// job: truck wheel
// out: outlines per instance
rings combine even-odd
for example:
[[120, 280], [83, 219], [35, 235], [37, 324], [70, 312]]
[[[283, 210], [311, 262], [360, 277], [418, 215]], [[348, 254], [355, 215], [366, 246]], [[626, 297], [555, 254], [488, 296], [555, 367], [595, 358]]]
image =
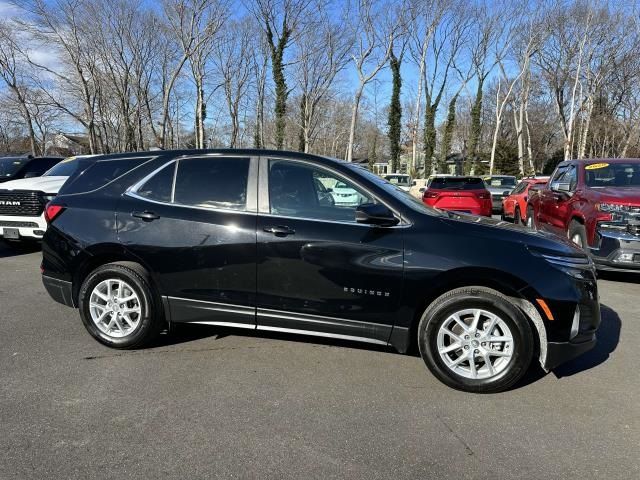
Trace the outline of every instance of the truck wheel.
[[533, 207], [529, 207], [527, 208], [527, 212], [526, 223], [527, 227], [533, 230], [537, 230], [537, 228], [534, 216], [534, 212]]
[[588, 247], [586, 229], [584, 225], [576, 220], [572, 220], [569, 226], [568, 233], [568, 238], [581, 248], [586, 251]]
[[143, 269], [136, 269], [116, 263], [112, 263], [101, 266], [88, 275], [81, 287], [79, 294], [79, 309], [82, 320], [89, 333], [98, 341], [112, 348], [138, 348], [150, 343], [160, 331], [163, 321], [161, 308], [155, 299], [148, 276]]
[[502, 391], [514, 385], [528, 369], [533, 356], [534, 340], [529, 322], [520, 310], [509, 302], [508, 298], [496, 291], [485, 287], [473, 286], [455, 289], [442, 295], [431, 304], [424, 313], [418, 326], [418, 343], [421, 355], [428, 368], [440, 381], [453, 388], [469, 392], [490, 393]]

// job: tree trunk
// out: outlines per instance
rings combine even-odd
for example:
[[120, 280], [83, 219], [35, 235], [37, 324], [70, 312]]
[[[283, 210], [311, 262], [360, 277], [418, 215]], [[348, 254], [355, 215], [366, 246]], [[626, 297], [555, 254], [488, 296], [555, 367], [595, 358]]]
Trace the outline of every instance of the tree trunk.
[[481, 124], [482, 105], [483, 97], [483, 79], [479, 77], [476, 95], [470, 114], [471, 118], [470, 135], [467, 153], [469, 158], [466, 161], [466, 173], [475, 172], [477, 161], [477, 153], [482, 131]]
[[357, 122], [359, 106], [363, 92], [364, 84], [361, 83], [358, 88], [355, 95], [353, 104], [352, 111], [348, 143], [346, 151], [346, 161], [352, 162], [353, 158], [353, 147], [355, 139], [355, 133]]

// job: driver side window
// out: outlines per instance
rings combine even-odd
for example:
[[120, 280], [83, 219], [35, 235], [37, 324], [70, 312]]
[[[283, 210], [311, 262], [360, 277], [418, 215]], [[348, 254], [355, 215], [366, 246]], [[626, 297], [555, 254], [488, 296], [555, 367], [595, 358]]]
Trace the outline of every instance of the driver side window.
[[332, 221], [344, 221], [355, 222], [355, 209], [360, 205], [367, 203], [375, 203], [375, 199], [347, 180], [327, 170], [301, 162], [278, 160], [269, 160], [269, 191], [270, 213], [278, 215]]

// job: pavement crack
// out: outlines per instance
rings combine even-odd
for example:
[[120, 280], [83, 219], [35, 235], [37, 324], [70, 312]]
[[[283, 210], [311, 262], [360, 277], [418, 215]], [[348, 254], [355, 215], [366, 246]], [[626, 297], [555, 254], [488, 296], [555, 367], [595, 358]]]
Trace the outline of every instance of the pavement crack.
[[473, 456], [474, 452], [465, 440], [453, 430], [445, 420], [439, 416], [437, 416], [438, 419], [445, 427], [463, 446], [468, 456]]

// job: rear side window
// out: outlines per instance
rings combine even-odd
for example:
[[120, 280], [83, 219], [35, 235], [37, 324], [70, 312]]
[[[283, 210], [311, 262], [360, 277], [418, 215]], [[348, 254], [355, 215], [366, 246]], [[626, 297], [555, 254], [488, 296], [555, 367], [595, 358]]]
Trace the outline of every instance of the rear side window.
[[136, 191], [137, 195], [152, 200], [168, 203], [172, 201], [172, 191], [175, 168], [176, 164], [172, 163], [163, 168], [149, 179], [140, 187]]
[[529, 184], [529, 182], [523, 182], [525, 181], [521, 182], [516, 186], [516, 188], [510, 193], [514, 195], [516, 194], [519, 194], [525, 191], [527, 187]]
[[236, 158], [213, 157], [209, 158], [199, 158], [183, 159], [178, 162], [174, 191], [174, 203], [188, 206], [222, 208], [238, 210], [246, 210], [248, 174], [250, 162], [250, 158]]
[[434, 177], [429, 186], [430, 189], [445, 189], [468, 190], [486, 189], [486, 185], [482, 179], [478, 177]]
[[61, 193], [67, 194], [86, 193], [100, 188], [145, 162], [149, 158], [135, 158], [133, 159], [118, 159], [97, 161], [84, 170], [80, 170], [65, 183], [64, 188]]

